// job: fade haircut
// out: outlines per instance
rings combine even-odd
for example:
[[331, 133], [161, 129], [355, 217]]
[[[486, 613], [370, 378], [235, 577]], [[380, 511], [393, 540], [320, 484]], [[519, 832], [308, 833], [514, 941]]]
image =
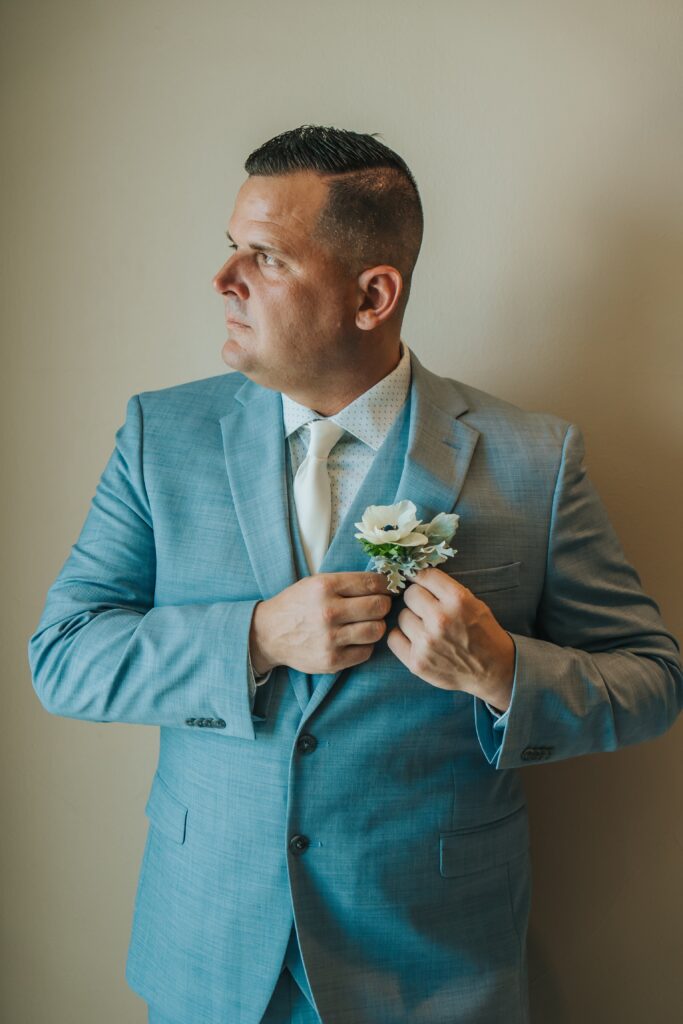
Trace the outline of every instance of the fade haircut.
[[392, 265], [401, 272], [404, 287], [399, 306], [402, 314], [409, 295], [413, 269], [419, 253], [423, 232], [423, 211], [415, 179], [402, 158], [372, 135], [331, 127], [304, 125], [273, 137], [251, 153], [243, 166], [249, 175], [274, 176], [310, 170], [324, 177], [328, 185], [328, 197], [320, 212], [313, 234], [315, 239], [333, 252], [345, 271], [351, 276], [357, 276], [365, 269], [381, 264]]

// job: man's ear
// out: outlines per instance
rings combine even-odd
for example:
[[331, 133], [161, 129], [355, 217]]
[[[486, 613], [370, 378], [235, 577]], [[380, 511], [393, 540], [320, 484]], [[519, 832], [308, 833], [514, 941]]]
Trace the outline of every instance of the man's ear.
[[379, 265], [363, 271], [358, 279], [359, 306], [356, 315], [356, 325], [363, 330], [371, 330], [385, 322], [396, 312], [403, 289], [403, 281], [401, 273], [395, 267], [388, 265]]

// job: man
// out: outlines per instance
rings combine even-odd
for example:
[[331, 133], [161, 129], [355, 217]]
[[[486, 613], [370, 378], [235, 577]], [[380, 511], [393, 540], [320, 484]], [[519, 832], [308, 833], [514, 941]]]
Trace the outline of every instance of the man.
[[[52, 588], [28, 650], [35, 689], [48, 712], [91, 720], [154, 724], [161, 728], [159, 760], [146, 808], [150, 824], [138, 886], [126, 977], [147, 1003], [152, 1024], [217, 1024], [323, 1020], [327, 1024], [511, 1024], [528, 1021], [526, 938], [531, 890], [527, 810], [516, 768], [625, 746], [660, 735], [672, 725], [683, 703], [680, 649], [627, 561], [584, 467], [580, 428], [551, 414], [529, 413], [490, 394], [425, 369], [400, 333], [422, 235], [422, 211], [415, 181], [403, 160], [372, 136], [306, 125], [270, 140], [249, 156], [227, 231], [232, 253], [213, 281], [227, 312], [223, 361], [236, 372], [133, 396], [80, 536]], [[458, 512], [455, 554], [392, 595], [353, 534], [365, 508], [412, 500], [423, 523], [441, 512]]]

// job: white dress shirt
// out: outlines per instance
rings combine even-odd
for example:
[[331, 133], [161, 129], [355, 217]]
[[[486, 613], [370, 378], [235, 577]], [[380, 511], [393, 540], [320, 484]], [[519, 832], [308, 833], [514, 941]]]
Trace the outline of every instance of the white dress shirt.
[[[334, 536], [368, 471], [377, 452], [407, 399], [411, 381], [411, 368], [409, 350], [405, 341], [401, 340], [402, 354], [398, 364], [392, 371], [330, 418], [346, 430], [331, 451], [328, 460], [331, 495], [331, 513], [330, 538]], [[281, 392], [285, 435], [288, 439], [293, 478], [306, 455], [307, 449], [304, 426], [312, 420], [324, 417]], [[266, 683], [272, 670], [262, 675], [255, 675], [248, 653], [249, 696], [252, 708], [256, 687]], [[503, 729], [508, 711], [503, 714], [486, 704], [496, 721], [495, 726]]]

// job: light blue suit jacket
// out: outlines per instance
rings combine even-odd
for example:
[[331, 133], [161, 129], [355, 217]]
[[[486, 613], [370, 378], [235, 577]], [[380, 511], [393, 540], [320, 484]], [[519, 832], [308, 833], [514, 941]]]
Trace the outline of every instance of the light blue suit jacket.
[[[526, 939], [531, 890], [527, 808], [516, 768], [625, 746], [660, 735], [672, 725], [683, 704], [680, 649], [627, 561], [584, 467], [581, 431], [553, 415], [526, 412], [487, 393], [429, 372], [412, 352], [411, 392], [327, 551], [319, 572], [364, 571], [371, 565], [353, 534], [365, 506], [411, 499], [424, 522], [443, 510], [460, 514], [455, 555], [441, 565], [486, 602], [516, 644], [513, 702], [501, 728], [479, 698], [430, 686], [413, 674], [379, 641], [369, 661], [341, 672], [310, 676], [280, 665], [249, 706], [247, 679], [248, 634], [254, 606], [308, 573], [287, 497], [291, 482], [279, 395], [234, 372], [132, 397], [78, 540], [50, 591], [28, 651], [34, 686], [43, 707], [55, 714], [101, 722], [139, 723], [160, 726], [159, 760], [146, 807], [150, 822], [138, 885], [126, 974], [130, 986], [165, 1015], [188, 1024], [258, 1024], [276, 983], [294, 917], [310, 986], [324, 1024], [513, 1024], [528, 1021]], [[387, 636], [404, 602], [398, 595], [387, 618]]]

